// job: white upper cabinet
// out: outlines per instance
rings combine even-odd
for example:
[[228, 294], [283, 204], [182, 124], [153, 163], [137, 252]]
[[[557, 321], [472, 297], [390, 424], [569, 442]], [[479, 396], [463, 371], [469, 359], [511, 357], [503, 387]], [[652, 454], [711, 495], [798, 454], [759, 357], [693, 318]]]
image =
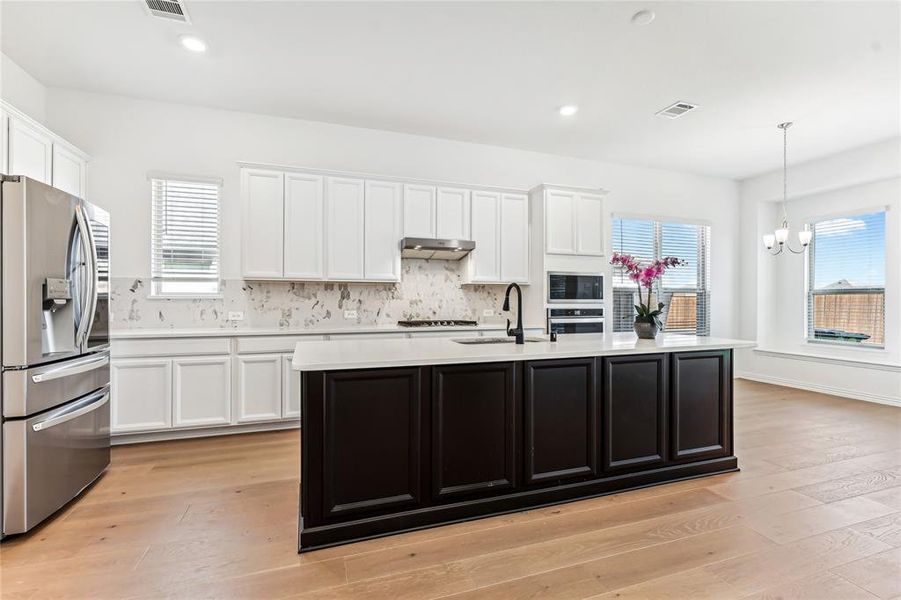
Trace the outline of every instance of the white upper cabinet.
[[399, 281], [401, 264], [400, 247], [400, 240], [402, 236], [402, 184], [392, 182], [367, 180], [365, 184], [364, 267], [364, 275], [367, 280]]
[[576, 194], [569, 192], [547, 190], [545, 200], [546, 252], [552, 254], [576, 254], [576, 234], [575, 230], [576, 222], [575, 214]]
[[325, 278], [323, 225], [324, 219], [324, 202], [323, 177], [316, 175], [297, 173], [286, 173], [284, 183], [284, 278], [291, 279], [318, 280]]
[[510, 282], [529, 283], [529, 203], [528, 196], [524, 194], [513, 194], [503, 193], [501, 197], [500, 223], [501, 227], [500, 241], [501, 277], [503, 281]]
[[602, 256], [604, 253], [603, 196], [581, 193], [578, 197], [576, 204], [576, 253], [580, 255]]
[[470, 239], [470, 193], [468, 189], [440, 187], [437, 189], [436, 210], [436, 237], [440, 239], [452, 239], [465, 240]]
[[364, 181], [360, 179], [329, 177], [326, 181], [326, 218], [327, 262], [326, 277], [335, 280], [364, 280]]
[[474, 282], [496, 282], [501, 280], [501, 267], [500, 254], [501, 250], [500, 199], [500, 192], [473, 191], [471, 202], [471, 225], [472, 239], [475, 243], [475, 249], [469, 256], [469, 281]]
[[15, 116], [10, 115], [9, 119], [8, 132], [8, 161], [10, 174], [26, 176], [43, 182], [52, 185], [53, 138], [49, 134], [28, 122]]
[[54, 142], [52, 149], [52, 186], [84, 199], [86, 192], [86, 174], [87, 164], [85, 159], [76, 151], [62, 143]]
[[603, 195], [549, 188], [544, 190], [545, 230], [545, 251], [549, 254], [560, 254], [594, 256], [604, 255], [603, 218]]
[[282, 278], [284, 271], [284, 249], [283, 236], [285, 224], [284, 211], [284, 188], [285, 176], [281, 172], [259, 169], [243, 169], [241, 173], [241, 191], [243, 208], [242, 217], [242, 273], [245, 278], [274, 279]]
[[406, 184], [403, 191], [404, 219], [404, 237], [425, 238], [436, 238], [436, 197], [437, 191], [435, 186], [415, 184]]

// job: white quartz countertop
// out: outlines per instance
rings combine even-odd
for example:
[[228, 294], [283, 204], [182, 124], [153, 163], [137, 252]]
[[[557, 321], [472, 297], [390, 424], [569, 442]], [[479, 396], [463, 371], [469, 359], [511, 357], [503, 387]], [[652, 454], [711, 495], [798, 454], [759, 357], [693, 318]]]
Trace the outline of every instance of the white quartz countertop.
[[110, 333], [110, 339], [123, 339], [193, 337], [227, 337], [250, 336], [291, 335], [331, 335], [373, 333], [393, 333], [400, 332], [407, 333], [460, 331], [501, 331], [505, 329], [505, 322], [479, 324], [475, 326], [421, 327], [403, 327], [395, 324], [375, 325], [360, 325], [295, 329], [251, 328], [233, 328], [171, 329], [160, 328], [150, 329], [125, 329], [115, 330]]
[[318, 371], [465, 363], [495, 362], [614, 355], [630, 355], [666, 352], [745, 348], [755, 347], [755, 343], [742, 340], [674, 334], [662, 334], [655, 340], [638, 340], [633, 333], [612, 333], [601, 336], [561, 336], [559, 341], [528, 342], [518, 346], [512, 343], [486, 344], [458, 344], [451, 338], [423, 338], [368, 340], [339, 340], [297, 343], [292, 362], [293, 369], [301, 371]]

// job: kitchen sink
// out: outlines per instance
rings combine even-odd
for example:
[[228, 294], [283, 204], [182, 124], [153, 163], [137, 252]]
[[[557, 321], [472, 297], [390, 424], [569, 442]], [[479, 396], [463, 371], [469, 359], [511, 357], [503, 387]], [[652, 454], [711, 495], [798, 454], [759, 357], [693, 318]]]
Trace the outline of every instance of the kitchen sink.
[[[512, 337], [476, 337], [472, 338], [468, 338], [452, 339], [452, 341], [461, 344], [495, 344], [508, 343], [513, 344], [516, 340]], [[528, 337], [524, 338], [524, 342], [541, 342], [546, 341], [545, 339], [538, 337]]]

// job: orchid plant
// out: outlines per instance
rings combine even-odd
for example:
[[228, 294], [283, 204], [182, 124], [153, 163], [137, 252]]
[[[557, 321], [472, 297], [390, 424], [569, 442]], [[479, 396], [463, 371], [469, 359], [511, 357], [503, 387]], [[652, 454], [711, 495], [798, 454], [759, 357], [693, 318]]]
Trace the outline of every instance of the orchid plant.
[[[666, 304], [659, 302], [655, 308], [651, 308], [651, 296], [654, 283], [660, 279], [668, 269], [685, 264], [684, 260], [670, 256], [655, 260], [648, 264], [644, 264], [631, 255], [618, 252], [614, 252], [610, 261], [612, 265], [620, 267], [638, 287], [639, 293], [639, 304], [634, 306], [637, 312], [637, 321], [654, 322], [657, 326], [662, 327], [659, 318]], [[647, 288], [647, 304], [641, 302], [642, 296], [642, 288]]]

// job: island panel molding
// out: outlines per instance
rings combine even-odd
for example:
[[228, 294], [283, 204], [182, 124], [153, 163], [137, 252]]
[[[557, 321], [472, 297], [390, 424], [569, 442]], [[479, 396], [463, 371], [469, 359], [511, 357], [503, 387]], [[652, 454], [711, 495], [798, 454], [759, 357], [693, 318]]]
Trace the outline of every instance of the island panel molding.
[[524, 476], [527, 485], [593, 476], [598, 474], [599, 437], [599, 400], [597, 392], [599, 371], [597, 360], [593, 356], [582, 359], [532, 361], [525, 363], [524, 430], [525, 463]]
[[450, 497], [471, 495], [478, 492], [498, 493], [514, 486], [517, 480], [515, 469], [517, 457], [518, 379], [514, 363], [470, 364], [434, 367], [431, 371], [432, 382], [433, 492], [436, 500]]
[[605, 471], [637, 470], [662, 464], [665, 459], [666, 450], [667, 362], [667, 356], [662, 354], [607, 357], [603, 359], [604, 369], [603, 405], [604, 441], [603, 467]]
[[[682, 340], [627, 344], [613, 335], [594, 342], [463, 345], [448, 339], [298, 343], [292, 364], [301, 374], [303, 412], [301, 512], [299, 522], [299, 552], [385, 535], [700, 476], [738, 470], [738, 461], [732, 453], [732, 351], [749, 343], [682, 336]], [[363, 353], [380, 356], [337, 366], [340, 355], [360, 357]], [[410, 357], [409, 346], [423, 355]], [[351, 381], [351, 387], [330, 384]]]

